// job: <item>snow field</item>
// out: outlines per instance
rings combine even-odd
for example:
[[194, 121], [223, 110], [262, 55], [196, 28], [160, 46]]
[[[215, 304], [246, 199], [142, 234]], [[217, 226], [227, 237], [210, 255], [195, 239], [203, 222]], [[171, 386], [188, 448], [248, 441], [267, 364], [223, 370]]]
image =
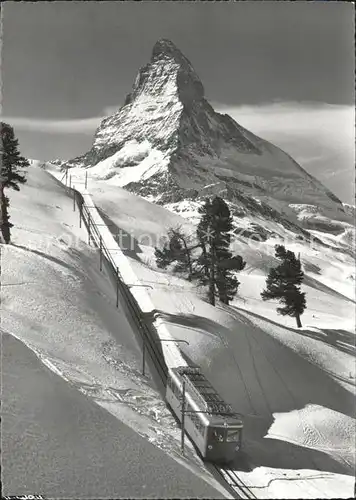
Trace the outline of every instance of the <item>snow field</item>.
[[11, 215], [14, 226], [12, 233], [12, 245], [2, 245], [2, 318], [1, 329], [16, 337], [34, 351], [44, 364], [83, 393], [90, 397], [153, 444], [163, 449], [183, 465], [193, 470], [216, 488], [222, 489], [205, 469], [188, 440], [186, 442], [186, 456], [182, 457], [180, 450], [180, 432], [161, 395], [154, 387], [150, 375], [141, 376], [142, 353], [134, 332], [120, 305], [117, 310], [115, 292], [105, 271], [100, 272], [98, 250], [87, 245], [87, 233], [85, 227], [79, 228], [79, 211], [73, 212], [73, 202], [62, 187], [42, 169], [36, 167], [29, 169], [27, 182], [19, 192], [10, 192]]
[[[245, 432], [244, 449], [253, 470], [249, 472], [239, 472], [246, 483], [256, 487], [259, 496], [274, 494], [288, 498], [332, 498], [332, 493], [337, 487], [341, 496], [351, 496], [353, 486], [355, 421], [354, 406], [355, 381], [354, 344], [351, 327], [354, 323], [354, 304], [338, 290], [338, 283], [330, 279], [329, 286], [323, 284], [318, 273], [307, 272], [308, 281], [306, 286], [308, 309], [302, 319], [304, 326], [301, 330], [296, 329], [293, 318], [277, 317], [274, 303], [263, 303], [259, 297], [269, 265], [274, 260], [269, 253], [244, 245], [244, 257], [250, 264], [240, 276], [241, 285], [239, 296], [230, 308], [214, 308], [201, 300], [200, 293], [194, 286], [179, 278], [156, 270], [152, 261], [152, 245], [141, 245], [130, 252], [123, 251], [134, 275], [139, 277], [140, 284], [151, 284], [144, 290], [161, 319], [175, 338], [188, 340], [189, 346], [181, 346], [186, 358], [200, 365], [207, 376], [227, 401], [244, 416]], [[105, 220], [133, 233], [137, 239], [148, 226], [151, 237], [159, 238], [165, 230], [179, 220], [191, 229], [193, 225], [178, 216], [122, 190], [90, 178], [89, 191]], [[324, 271], [332, 270], [335, 262], [347, 274], [351, 258], [329, 250], [325, 253], [300, 245], [304, 264], [319, 266], [322, 279]], [[293, 486], [289, 497], [289, 486], [292, 482]]]
[[[128, 256], [133, 270], [143, 283], [155, 284], [154, 289], [146, 288], [153, 303], [176, 338], [189, 341], [189, 347], [181, 346], [186, 357], [201, 366], [208, 377], [227, 401], [245, 416], [246, 452], [257, 469], [264, 469], [272, 462], [283, 478], [289, 462], [298, 470], [315, 469], [327, 472], [328, 479], [323, 486], [318, 478], [317, 496], [328, 498], [330, 481], [340, 486], [340, 494], [346, 496], [352, 484], [348, 475], [354, 468], [354, 443], [355, 431], [354, 408], [355, 380], [355, 355], [353, 331], [355, 312], [351, 293], [339, 293], [339, 281], [348, 274], [353, 263], [350, 256], [327, 249], [323, 252], [295, 242], [291, 249], [301, 253], [304, 264], [313, 270], [306, 273], [308, 309], [303, 317], [305, 326], [300, 331], [295, 327], [293, 319], [276, 315], [275, 304], [262, 302], [259, 296], [264, 284], [266, 272], [275, 260], [271, 252], [263, 253], [248, 245], [245, 249], [244, 258], [253, 264], [241, 276], [241, 292], [235, 303], [236, 313], [219, 310], [201, 301], [194, 287], [185, 281], [154, 269], [152, 261], [152, 248], [141, 245], [141, 253]], [[98, 185], [93, 181], [91, 187], [96, 205], [105, 206], [105, 212], [109, 220], [123, 228], [129, 219], [135, 226], [140, 223], [135, 217], [135, 207], [131, 205], [122, 214], [121, 207], [106, 203], [104, 189], [98, 194]], [[272, 436], [268, 434], [278, 421], [287, 414], [289, 424], [275, 441], [279, 445], [271, 445]], [[282, 444], [283, 454], [279, 460], [272, 457]], [[314, 480], [302, 481], [299, 492]], [[313, 265], [321, 269], [315, 277]], [[252, 475], [244, 480], [251, 484]], [[260, 467], [260, 456], [266, 457]], [[304, 494], [311, 496], [312, 487]], [[315, 419], [315, 408], [319, 416]]]

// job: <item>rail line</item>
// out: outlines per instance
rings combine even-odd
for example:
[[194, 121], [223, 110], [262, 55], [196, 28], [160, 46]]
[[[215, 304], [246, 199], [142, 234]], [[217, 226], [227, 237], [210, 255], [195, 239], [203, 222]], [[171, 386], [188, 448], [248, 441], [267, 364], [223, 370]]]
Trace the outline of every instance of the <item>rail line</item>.
[[224, 467], [214, 466], [217, 471], [223, 478], [228, 484], [233, 491], [238, 494], [238, 498], [247, 499], [256, 499], [258, 498], [242, 480], [234, 470], [228, 467]]
[[72, 196], [75, 196], [76, 202], [79, 208], [81, 217], [88, 231], [89, 237], [96, 247], [101, 249], [104, 263], [106, 263], [116, 282], [119, 290], [124, 300], [130, 314], [134, 321], [145, 347], [151, 358], [161, 382], [165, 385], [166, 383], [168, 370], [162, 355], [157, 352], [158, 348], [157, 344], [153, 341], [153, 334], [143, 317], [142, 312], [140, 308], [123, 279], [118, 269], [113, 260], [109, 251], [102, 240], [100, 233], [82, 196], [79, 192], [70, 188]]
[[[73, 198], [79, 209], [81, 219], [84, 223], [88, 232], [89, 238], [102, 253], [104, 263], [107, 263], [109, 269], [116, 281], [120, 292], [141, 336], [142, 342], [144, 342], [161, 382], [166, 386], [168, 370], [167, 366], [162, 355], [157, 352], [157, 345], [153, 339], [153, 333], [143, 317], [142, 312], [140, 308], [121, 275], [102, 239], [97, 227], [88, 208], [85, 203], [84, 199], [80, 192], [70, 187], [66, 186], [66, 190]], [[235, 471], [228, 467], [221, 467], [213, 464], [214, 470], [218, 473], [219, 477], [228, 485], [230, 489], [238, 498], [247, 499], [258, 499], [255, 495], [244, 482], [240, 479]]]

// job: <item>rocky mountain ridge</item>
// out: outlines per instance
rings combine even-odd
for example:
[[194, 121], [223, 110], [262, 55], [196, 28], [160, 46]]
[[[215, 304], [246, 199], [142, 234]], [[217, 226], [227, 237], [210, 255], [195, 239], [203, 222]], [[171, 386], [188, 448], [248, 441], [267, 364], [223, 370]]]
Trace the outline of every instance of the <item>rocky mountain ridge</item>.
[[279, 217], [282, 223], [287, 219], [298, 227], [302, 224], [292, 206], [307, 204], [316, 206], [323, 217], [346, 221], [351, 218], [339, 199], [282, 150], [245, 129], [228, 115], [215, 112], [204, 96], [204, 87], [189, 61], [171, 41], [162, 39], [155, 44], [150, 62], [139, 70], [132, 90], [127, 96], [123, 106], [114, 114], [104, 119], [96, 131], [92, 147], [86, 154], [62, 164], [67, 167], [89, 168], [92, 176], [118, 185], [150, 200], [163, 205], [190, 200], [198, 200], [207, 196], [218, 194], [246, 212], [255, 212], [264, 216]]

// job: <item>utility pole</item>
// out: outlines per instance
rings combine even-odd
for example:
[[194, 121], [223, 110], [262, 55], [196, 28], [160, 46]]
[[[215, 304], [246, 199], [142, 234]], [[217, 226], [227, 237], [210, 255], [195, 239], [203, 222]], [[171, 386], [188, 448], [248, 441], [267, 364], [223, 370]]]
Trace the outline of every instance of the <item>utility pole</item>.
[[79, 202], [79, 226], [81, 229], [82, 225], [82, 201], [80, 197]]
[[145, 376], [145, 341], [143, 335], [142, 337], [142, 343], [143, 341], [142, 352], [143, 356], [142, 357], [142, 375]]
[[86, 169], [85, 178], [85, 189], [87, 189], [87, 187], [88, 173]]
[[186, 390], [185, 384], [185, 380], [183, 375], [182, 383], [183, 381], [182, 394], [182, 399], [181, 418], [181, 449], [183, 456], [184, 454], [184, 444], [185, 424], [185, 388]]
[[100, 244], [99, 248], [100, 256], [100, 271], [102, 271], [102, 237], [100, 234], [100, 238], [99, 240]]
[[116, 283], [116, 308], [118, 308], [119, 300], [119, 269], [120, 268], [116, 267], [117, 282]]

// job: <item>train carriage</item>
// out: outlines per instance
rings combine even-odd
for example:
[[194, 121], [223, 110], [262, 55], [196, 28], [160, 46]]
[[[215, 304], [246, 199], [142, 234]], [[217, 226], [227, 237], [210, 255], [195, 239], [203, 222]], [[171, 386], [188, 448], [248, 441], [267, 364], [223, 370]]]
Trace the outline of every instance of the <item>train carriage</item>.
[[232, 408], [224, 402], [217, 392], [201, 372], [199, 368], [186, 366], [169, 369], [166, 392], [166, 400], [179, 420], [182, 421], [183, 385], [183, 380], [185, 387], [185, 401], [184, 424], [185, 430], [192, 440], [205, 460], [218, 463], [227, 463], [233, 460], [236, 454], [241, 447], [243, 423], [237, 414], [233, 412]]

